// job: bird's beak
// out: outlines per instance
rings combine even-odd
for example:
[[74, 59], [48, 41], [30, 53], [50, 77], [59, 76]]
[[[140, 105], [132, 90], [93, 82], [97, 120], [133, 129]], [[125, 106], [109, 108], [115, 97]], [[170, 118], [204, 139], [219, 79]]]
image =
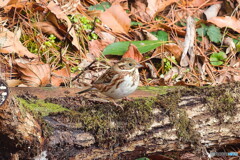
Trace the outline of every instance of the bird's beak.
[[143, 65], [139, 64], [137, 64], [137, 68], [140, 68], [145, 67]]

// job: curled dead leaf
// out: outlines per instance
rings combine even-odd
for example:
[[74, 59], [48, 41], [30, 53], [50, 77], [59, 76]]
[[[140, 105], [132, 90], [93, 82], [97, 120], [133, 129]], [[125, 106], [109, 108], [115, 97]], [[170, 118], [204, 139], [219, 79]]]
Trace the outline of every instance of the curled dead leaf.
[[58, 31], [56, 27], [54, 26], [49, 22], [37, 22], [33, 24], [34, 27], [40, 30], [44, 33], [48, 34], [48, 35], [52, 34], [56, 36], [59, 40], [63, 40], [64, 37], [58, 33]]
[[34, 87], [45, 86], [48, 84], [50, 84], [50, 72], [51, 74], [50, 65], [48, 64], [26, 64], [18, 62], [16, 62], [14, 66], [18, 72], [20, 76], [24, 83], [25, 84], [30, 87]]
[[24, 47], [18, 38], [14, 33], [3, 27], [0, 28], [0, 30], [3, 32], [0, 32], [0, 52], [3, 53], [15, 53], [19, 55], [20, 57], [24, 57], [25, 56], [29, 58], [37, 58], [37, 55], [34, 54], [28, 51], [26, 47]]
[[206, 10], [205, 9], [204, 13], [207, 19], [208, 20], [212, 18], [217, 16], [219, 11], [221, 7], [221, 4], [215, 4], [211, 6]]
[[67, 24], [67, 30], [69, 34], [72, 38], [72, 43], [79, 51], [81, 48], [81, 46], [80, 45], [74, 29], [73, 29], [71, 21], [69, 20], [66, 14], [64, 14], [64, 13], [60, 6], [59, 6], [55, 3], [52, 1], [47, 5], [47, 8], [60, 20], [64, 20]]
[[156, 14], [162, 11], [168, 6], [180, 0], [147, 0], [148, 4], [148, 6], [146, 10], [146, 12], [152, 17], [150, 18], [154, 18]]
[[63, 83], [68, 83], [70, 82], [71, 74], [69, 68], [63, 68], [59, 70], [53, 72], [51, 79], [51, 82], [52, 86], [60, 86], [62, 82]]
[[214, 17], [208, 20], [208, 22], [210, 22], [221, 28], [224, 27], [228, 27], [239, 33], [240, 33], [240, 20], [235, 18], [235, 17], [226, 16], [224, 17]]
[[126, 51], [122, 57], [123, 58], [130, 58], [134, 59], [138, 62], [140, 62], [141, 61], [143, 57], [141, 53], [140, 53], [135, 45], [131, 44], [130, 44], [128, 48], [127, 53]]

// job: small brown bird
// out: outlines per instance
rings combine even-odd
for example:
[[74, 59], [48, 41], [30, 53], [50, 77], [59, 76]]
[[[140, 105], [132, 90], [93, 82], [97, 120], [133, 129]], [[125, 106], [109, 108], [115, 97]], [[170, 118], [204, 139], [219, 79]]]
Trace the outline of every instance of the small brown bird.
[[102, 94], [106, 95], [114, 99], [119, 99], [127, 96], [132, 93], [137, 89], [139, 82], [139, 73], [138, 69], [141, 65], [137, 63], [134, 59], [130, 58], [124, 58], [110, 68], [99, 78], [93, 83], [91, 88], [90, 88], [77, 93], [79, 94], [95, 89], [99, 90]]

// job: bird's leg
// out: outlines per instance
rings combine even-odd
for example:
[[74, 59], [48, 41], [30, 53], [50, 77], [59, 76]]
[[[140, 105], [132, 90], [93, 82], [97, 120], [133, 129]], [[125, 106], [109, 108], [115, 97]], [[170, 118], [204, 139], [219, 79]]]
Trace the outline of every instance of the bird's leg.
[[115, 100], [111, 98], [108, 100], [113, 103], [116, 107], [120, 107], [123, 112], [124, 110], [123, 105], [119, 104], [117, 104]]
[[132, 101], [132, 99], [127, 97], [124, 97], [123, 100], [128, 101]]

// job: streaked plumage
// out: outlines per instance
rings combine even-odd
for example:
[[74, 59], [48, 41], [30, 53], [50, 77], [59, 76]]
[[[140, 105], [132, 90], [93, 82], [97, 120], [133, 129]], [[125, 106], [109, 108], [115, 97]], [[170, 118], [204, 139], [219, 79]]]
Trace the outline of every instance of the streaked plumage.
[[139, 67], [138, 63], [134, 60], [130, 58], [124, 58], [114, 65], [109, 69], [96, 81], [92, 84], [92, 88], [79, 92], [79, 93], [83, 93], [91, 90], [95, 88], [101, 92], [101, 93], [110, 97], [114, 99], [119, 99], [127, 96], [132, 93], [137, 89], [139, 82], [139, 76], [138, 67]]

